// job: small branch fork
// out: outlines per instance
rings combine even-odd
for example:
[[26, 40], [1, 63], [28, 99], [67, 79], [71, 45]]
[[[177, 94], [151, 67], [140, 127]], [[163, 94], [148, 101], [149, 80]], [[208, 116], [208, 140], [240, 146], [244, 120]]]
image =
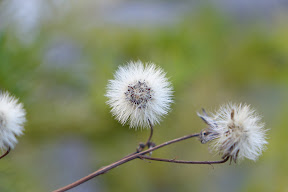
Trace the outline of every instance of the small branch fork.
[[[218, 161], [210, 161], [212, 162], [207, 161], [203, 161], [203, 162], [197, 161], [193, 162], [193, 161], [172, 160], [156, 158], [149, 157], [144, 155], [156, 150], [174, 143], [178, 142], [195, 137], [199, 137], [200, 134], [191, 134], [193, 135], [189, 135], [178, 138], [168, 141], [156, 146], [152, 147], [146, 150], [137, 152], [138, 153], [133, 153], [115, 162], [96, 171], [80, 179], [75, 182], [54, 191], [52, 192], [63, 192], [73, 188], [97, 176], [106, 173], [110, 170], [121, 165], [130, 161], [138, 158], [143, 159], [147, 159], [151, 160], [169, 162], [173, 163], [192, 164], [207, 164], [211, 165], [212, 164], [216, 164], [225, 163], [229, 158], [230, 157], [226, 157], [224, 160]], [[152, 133], [151, 133], [147, 143], [150, 142]]]
[[134, 153], [122, 159], [100, 169], [94, 172], [87, 176], [82, 178], [75, 182], [62, 188], [58, 189], [52, 192], [63, 192], [75, 187], [97, 176], [105, 173], [112, 169], [130, 161], [140, 157], [142, 155], [144, 155], [158, 149], [168, 145], [194, 137], [198, 137], [200, 135], [198, 134], [191, 134], [193, 135], [189, 135], [172, 140], [166, 142], [144, 151], [139, 152], [135, 154]]
[[11, 150], [10, 146], [7, 151], [1, 156], [0, 155], [0, 159], [4, 158], [7, 154], [8, 155]]
[[148, 119], [149, 124], [150, 128], [150, 134], [148, 139], [146, 143], [144, 144], [145, 143], [140, 143], [137, 149], [136, 148], [136, 152], [130, 154], [122, 158], [123, 159], [135, 154], [139, 153], [139, 152], [144, 150], [146, 146], [147, 147], [150, 148], [155, 146], [156, 145], [152, 142], [151, 141], [151, 140], [153, 136], [153, 126], [150, 120]]

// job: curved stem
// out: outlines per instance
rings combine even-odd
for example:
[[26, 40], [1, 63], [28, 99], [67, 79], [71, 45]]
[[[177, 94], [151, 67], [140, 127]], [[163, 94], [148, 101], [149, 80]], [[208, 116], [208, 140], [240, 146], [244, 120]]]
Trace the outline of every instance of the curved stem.
[[135, 154], [136, 154], [143, 150], [143, 148], [145, 148], [147, 145], [149, 148], [149, 145], [151, 141], [153, 134], [153, 126], [150, 120], [148, 118], [148, 120], [150, 127], [150, 134], [148, 139], [146, 143], [144, 144], [146, 145], [142, 148], [139, 147], [136, 152], [130, 154], [122, 158], [123, 159]]
[[73, 183], [63, 187], [52, 192], [63, 192], [73, 188], [93, 178], [97, 176], [105, 173], [112, 169], [130, 161], [134, 159], [138, 158], [142, 155], [144, 155], [150, 152], [158, 149], [168, 145], [194, 137], [198, 137], [200, 135], [198, 134], [192, 134], [168, 141], [154, 147], [129, 156], [125, 158], [119, 160], [94, 172], [78, 180]]
[[8, 155], [11, 150], [10, 146], [7, 151], [1, 156], [0, 155], [0, 159], [1, 159], [7, 155]]
[[181, 160], [169, 159], [155, 158], [147, 156], [139, 156], [139, 158], [144, 159], [146, 159], [156, 161], [167, 162], [171, 163], [186, 164], [210, 164], [208, 165], [215, 164], [221, 164], [227, 162], [229, 159], [229, 157], [226, 157], [225, 159], [217, 161], [189, 161]]
[[146, 146], [148, 146], [151, 141], [153, 134], [153, 125], [149, 119], [148, 120], [150, 128], [150, 135], [145, 145]]

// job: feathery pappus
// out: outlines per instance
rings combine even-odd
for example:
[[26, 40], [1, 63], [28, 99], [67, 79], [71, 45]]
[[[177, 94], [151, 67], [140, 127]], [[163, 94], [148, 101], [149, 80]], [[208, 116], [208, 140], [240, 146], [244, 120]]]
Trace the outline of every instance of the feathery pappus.
[[242, 159], [247, 158], [256, 161], [266, 147], [264, 146], [269, 143], [266, 140], [266, 135], [267, 129], [265, 129], [265, 124], [261, 122], [261, 116], [258, 115], [255, 110], [250, 107], [250, 105], [242, 104], [237, 105], [232, 103], [221, 106], [220, 108], [216, 113], [209, 116], [204, 110], [202, 114], [198, 114], [199, 118], [200, 116], [208, 126], [208, 127], [201, 132], [200, 137], [201, 142], [204, 143], [211, 141], [210, 144], [213, 150], [222, 154], [223, 159], [231, 156], [235, 163], [237, 159]]
[[136, 128], [139, 127], [148, 127], [150, 122], [152, 125], [159, 124], [161, 118], [169, 112], [172, 101], [172, 93], [173, 93], [171, 84], [166, 77], [166, 73], [161, 68], [157, 67], [152, 63], [146, 63], [144, 64], [140, 61], [135, 62], [131, 61], [126, 66], [120, 66], [114, 75], [114, 79], [109, 81], [107, 88], [107, 92], [105, 96], [109, 99], [107, 103], [111, 108], [112, 115], [122, 124], [129, 123], [130, 127]]
[[25, 121], [26, 123], [26, 119], [25, 117], [26, 113], [21, 102], [20, 104], [17, 99], [9, 94], [8, 92], [4, 92], [0, 93], [0, 149], [3, 150], [8, 150], [10, 147], [12, 150], [17, 142], [17, 140], [16, 136], [19, 136], [23, 134], [24, 126], [23, 128]]

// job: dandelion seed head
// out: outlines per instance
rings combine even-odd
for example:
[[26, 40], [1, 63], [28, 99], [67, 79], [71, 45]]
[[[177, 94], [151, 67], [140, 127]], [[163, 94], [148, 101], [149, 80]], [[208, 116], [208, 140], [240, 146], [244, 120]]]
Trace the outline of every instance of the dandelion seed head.
[[111, 111], [118, 121], [119, 121], [123, 124], [128, 123], [130, 126], [135, 128], [140, 127], [149, 127], [149, 120], [154, 125], [159, 123], [164, 115], [166, 115], [170, 110], [170, 106], [172, 102], [172, 93], [173, 93], [171, 84], [165, 76], [166, 75], [163, 70], [152, 63], [143, 64], [140, 60], [136, 62], [130, 62], [124, 66], [120, 66], [114, 75], [114, 79], [109, 81], [106, 96], [108, 99], [107, 104], [111, 107]]
[[23, 134], [23, 130], [24, 130], [23, 126], [26, 120], [25, 115], [26, 113], [24, 109], [22, 104], [17, 101], [19, 100], [15, 98], [11, 96], [10, 96], [8, 92], [3, 92], [5, 93], [0, 93], [0, 149], [3, 150], [7, 150], [9, 147], [13, 149], [16, 143], [17, 143], [17, 139], [16, 136], [19, 136]]
[[211, 148], [213, 149], [221, 154], [222, 154], [222, 158], [230, 157], [236, 162], [237, 158], [240, 160], [246, 158], [256, 161], [266, 147], [264, 146], [268, 143], [266, 140], [266, 135], [267, 129], [265, 129], [264, 123], [261, 122], [261, 117], [257, 114], [255, 110], [248, 105], [244, 104], [245, 105], [240, 104], [238, 105], [230, 103], [221, 107], [212, 117], [204, 115], [199, 114], [202, 119], [204, 118], [209, 126], [204, 131], [209, 133], [205, 136], [200, 137], [201, 142], [204, 143], [210, 141]]

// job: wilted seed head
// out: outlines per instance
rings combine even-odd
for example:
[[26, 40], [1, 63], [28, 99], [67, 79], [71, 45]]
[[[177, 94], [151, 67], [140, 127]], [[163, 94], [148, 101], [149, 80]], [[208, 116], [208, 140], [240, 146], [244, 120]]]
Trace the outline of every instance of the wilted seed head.
[[123, 124], [129, 121], [130, 127], [148, 127], [150, 121], [153, 125], [159, 123], [162, 116], [166, 115], [170, 109], [170, 105], [172, 102], [172, 87], [161, 68], [157, 68], [153, 63], [149, 63], [144, 64], [140, 61], [128, 63], [126, 66], [120, 66], [114, 75], [115, 79], [109, 81], [107, 88], [107, 92], [106, 96], [109, 100], [106, 102], [110, 105], [112, 114]]
[[203, 113], [203, 115], [202, 115], [199, 113], [196, 114], [208, 125], [208, 128], [205, 129], [201, 131], [199, 137], [202, 144], [204, 144], [212, 140], [216, 139], [219, 135], [217, 131], [217, 126], [216, 122], [213, 118], [208, 115], [204, 109], [202, 109]]
[[202, 118], [207, 125], [208, 123], [208, 128], [202, 131], [200, 137], [201, 142], [205, 143], [212, 140], [211, 145], [214, 150], [222, 154], [222, 158], [230, 157], [236, 162], [237, 159], [247, 158], [255, 161], [262, 153], [265, 148], [265, 146], [268, 142], [266, 140], [266, 135], [267, 129], [264, 128], [264, 123], [261, 122], [261, 117], [248, 105], [241, 105], [230, 104], [222, 106], [211, 118], [206, 113], [203, 115], [197, 114]]
[[10, 96], [8, 92], [4, 92], [6, 93], [0, 93], [0, 149], [3, 150], [7, 150], [8, 148], [12, 148], [12, 150], [17, 142], [17, 140], [16, 136], [22, 135], [23, 129], [23, 124], [24, 124], [26, 120], [25, 115], [26, 114], [22, 104], [18, 103], [18, 99], [14, 98], [15, 97]]

